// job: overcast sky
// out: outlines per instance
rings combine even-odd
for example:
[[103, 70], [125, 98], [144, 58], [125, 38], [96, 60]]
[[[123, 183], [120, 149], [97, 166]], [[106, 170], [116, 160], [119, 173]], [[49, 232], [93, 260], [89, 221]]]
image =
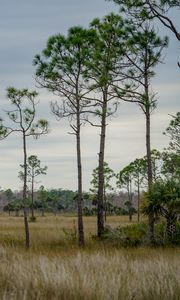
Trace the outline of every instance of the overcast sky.
[[[58, 33], [66, 34], [69, 27], [76, 25], [88, 26], [89, 22], [95, 17], [101, 17], [112, 11], [118, 12], [118, 7], [103, 0], [29, 0], [0, 0], [0, 38], [1, 42], [0, 51], [0, 115], [3, 115], [3, 110], [8, 109], [8, 101], [6, 97], [6, 87], [11, 86], [22, 88], [36, 89], [39, 93], [39, 99], [38, 116], [47, 118], [50, 123], [51, 130], [50, 134], [35, 141], [31, 138], [28, 139], [28, 155], [36, 154], [41, 161], [43, 165], [48, 165], [47, 175], [39, 177], [38, 187], [43, 184], [46, 188], [66, 188], [76, 190], [77, 186], [75, 141], [74, 136], [68, 134], [69, 128], [68, 123], [64, 121], [57, 121], [50, 112], [49, 103], [53, 98], [51, 94], [37, 87], [34, 78], [35, 69], [32, 64], [33, 57], [45, 48], [48, 37]], [[143, 114], [136, 105], [122, 103], [115, 117], [108, 121], [105, 159], [111, 168], [116, 172], [136, 158], [145, 155], [145, 132], [144, 128], [145, 122]], [[153, 82], [153, 90], [157, 92], [158, 106], [152, 117], [152, 147], [161, 150], [168, 144], [168, 139], [161, 134], [168, 125], [170, 120], [169, 114], [176, 114], [180, 109], [179, 101], [180, 87], [179, 83], [180, 71], [177, 66], [177, 62], [180, 58], [179, 51], [180, 45], [170, 32], [159, 25], [159, 34], [165, 34], [170, 36], [170, 46], [164, 53], [164, 63], [157, 67], [157, 75]], [[17, 176], [23, 158], [21, 138], [16, 135], [12, 135], [0, 142], [0, 170], [0, 185], [2, 189], [20, 189], [22, 185]], [[93, 168], [98, 164], [99, 130], [86, 125], [82, 130], [83, 189], [88, 190]], [[177, 23], [179, 12], [173, 12], [172, 16]]]

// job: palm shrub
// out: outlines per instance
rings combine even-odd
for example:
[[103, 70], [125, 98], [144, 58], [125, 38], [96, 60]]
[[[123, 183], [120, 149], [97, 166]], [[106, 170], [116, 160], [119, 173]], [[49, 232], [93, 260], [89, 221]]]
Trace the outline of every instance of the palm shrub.
[[142, 210], [144, 214], [149, 215], [152, 213], [157, 217], [162, 215], [166, 220], [166, 236], [169, 241], [174, 242], [177, 235], [177, 219], [180, 212], [180, 189], [179, 182], [173, 179], [170, 179], [165, 181], [161, 180], [157, 181], [152, 185], [148, 191], [144, 193], [144, 198], [142, 204]]

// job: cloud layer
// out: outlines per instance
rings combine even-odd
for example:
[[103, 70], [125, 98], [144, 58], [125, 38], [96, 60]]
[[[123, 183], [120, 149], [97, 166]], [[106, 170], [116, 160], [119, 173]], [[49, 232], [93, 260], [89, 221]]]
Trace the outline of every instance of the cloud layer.
[[[9, 86], [20, 88], [28, 87], [36, 90], [34, 78], [34, 69], [32, 62], [34, 55], [41, 52], [44, 47], [49, 36], [60, 32], [65, 34], [70, 26], [77, 25], [87, 26], [94, 17], [101, 17], [112, 10], [118, 11], [118, 8], [111, 3], [106, 1], [70, 0], [63, 1], [55, 0], [33, 0], [29, 1], [19, 0], [1, 0], [0, 23], [1, 52], [0, 61], [0, 106], [1, 116], [8, 105], [5, 89]], [[39, 93], [40, 103], [38, 113], [38, 117], [46, 117], [51, 123], [51, 133], [37, 141], [28, 139], [28, 155], [37, 154], [43, 164], [48, 166], [47, 175], [41, 178], [37, 186], [42, 184], [47, 187], [68, 188], [76, 190], [77, 186], [75, 141], [73, 136], [68, 135], [69, 126], [67, 121], [56, 121], [49, 108], [49, 101], [53, 100], [54, 96], [40, 88]], [[132, 160], [145, 154], [145, 144], [144, 117], [136, 105], [121, 104], [115, 117], [110, 120], [107, 131], [106, 152], [105, 159], [116, 172]], [[158, 108], [152, 117], [152, 147], [160, 150], [168, 144], [167, 138], [162, 135], [162, 131], [167, 127], [170, 119], [167, 113], [174, 114], [179, 110], [179, 70], [177, 66], [179, 45], [171, 33], [170, 36], [170, 45], [166, 52], [164, 63], [157, 67], [157, 76], [153, 81], [153, 90], [158, 93]], [[19, 166], [22, 161], [22, 139], [15, 135], [1, 142], [0, 148], [1, 154], [1, 161], [0, 184], [3, 189], [9, 188], [16, 189], [21, 188], [21, 183], [17, 177]], [[84, 190], [88, 189], [92, 171], [97, 166], [99, 135], [99, 130], [85, 125], [82, 132], [82, 148], [84, 183]], [[159, 31], [169, 35], [169, 32], [159, 29]], [[179, 15], [173, 14], [176, 19]]]

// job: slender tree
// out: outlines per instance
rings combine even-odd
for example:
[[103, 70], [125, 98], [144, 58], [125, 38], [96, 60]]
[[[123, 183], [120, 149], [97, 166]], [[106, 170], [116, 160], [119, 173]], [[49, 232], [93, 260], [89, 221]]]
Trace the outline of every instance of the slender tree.
[[24, 214], [25, 236], [25, 244], [26, 248], [29, 248], [30, 244], [29, 226], [27, 216], [27, 145], [26, 143], [27, 137], [32, 136], [37, 139], [40, 135], [48, 133], [48, 123], [45, 119], [41, 119], [36, 122], [35, 123], [36, 105], [36, 100], [37, 92], [33, 91], [31, 92], [26, 89], [20, 90], [10, 86], [7, 90], [7, 95], [13, 108], [12, 110], [7, 111], [7, 116], [14, 126], [10, 127], [4, 125], [1, 118], [0, 131], [0, 140], [4, 139], [12, 133], [17, 133], [21, 135], [23, 144], [23, 164], [24, 168], [23, 173], [24, 173], [23, 188], [23, 208]]
[[133, 199], [133, 166], [134, 165], [130, 164], [129, 165], [122, 169], [117, 175], [117, 186], [120, 188], [125, 188], [127, 191], [128, 196], [128, 200], [125, 204], [127, 205], [129, 214], [129, 221], [132, 221], [133, 205], [132, 201]]
[[[27, 181], [31, 183], [31, 217], [32, 221], [35, 220], [34, 211], [34, 190], [35, 178], [40, 175], [46, 175], [47, 167], [48, 166], [41, 167], [41, 163], [37, 156], [36, 155], [32, 155], [27, 158]], [[19, 175], [20, 179], [24, 180], [24, 172], [20, 170]], [[21, 166], [24, 170], [24, 166], [22, 165]]]
[[[126, 89], [119, 89], [115, 87], [115, 90], [119, 96], [121, 100], [132, 103], [137, 103], [143, 112], [145, 117], [146, 127], [146, 141], [147, 163], [148, 185], [150, 187], [153, 181], [152, 165], [151, 152], [151, 114], [156, 107], [157, 101], [155, 97], [155, 93], [152, 92], [151, 85], [151, 80], [155, 73], [154, 70], [155, 66], [160, 62], [162, 51], [167, 45], [168, 41], [166, 37], [162, 39], [158, 37], [154, 29], [150, 27], [148, 23], [136, 27], [136, 29], [132, 35], [127, 42], [129, 49], [126, 55], [128, 60], [134, 65], [129, 72], [130, 75], [126, 85]], [[153, 215], [149, 217], [149, 223], [150, 239], [153, 243], [154, 237], [154, 219]], [[134, 77], [134, 74], [139, 74], [139, 76]], [[133, 59], [135, 54], [136, 60]]]
[[[91, 53], [88, 74], [87, 74], [91, 81], [91, 85], [96, 93], [95, 101], [97, 109], [96, 110], [96, 116], [98, 116], [100, 120], [100, 137], [99, 152], [98, 177], [97, 208], [97, 232], [100, 238], [104, 229], [104, 220], [103, 216], [104, 206], [103, 200], [104, 188], [104, 168], [105, 146], [107, 122], [107, 118], [115, 112], [117, 108], [117, 102], [116, 95], [113, 94], [113, 84], [117, 84], [121, 82], [122, 78], [120, 71], [122, 67], [126, 67], [124, 60], [124, 41], [127, 36], [128, 30], [128, 26], [120, 16], [112, 14], [105, 16], [103, 20], [97, 19], [93, 20], [90, 27], [96, 30], [96, 41]], [[99, 97], [97, 100], [97, 93]]]
[[133, 180], [134, 186], [136, 187], [137, 191], [138, 203], [137, 214], [138, 223], [140, 219], [140, 196], [141, 188], [146, 184], [146, 180], [147, 166], [145, 158], [140, 158], [138, 159], [134, 159], [136, 160], [131, 163], [130, 162], [131, 169], [132, 167], [132, 172], [131, 172]]
[[94, 30], [87, 30], [80, 27], [73, 27], [68, 31], [68, 35], [66, 37], [60, 34], [49, 38], [46, 48], [40, 57], [38, 54], [35, 59], [36, 71], [37, 80], [41, 87], [44, 87], [61, 97], [61, 103], [51, 103], [52, 112], [60, 119], [65, 117], [69, 119], [72, 132], [70, 133], [75, 135], [76, 139], [77, 166], [78, 176], [78, 197], [77, 201], [78, 205], [78, 222], [79, 244], [80, 246], [84, 246], [84, 234], [82, 212], [82, 202], [83, 198], [82, 189], [82, 170], [81, 147], [81, 129], [85, 114], [89, 111], [91, 106], [89, 94], [88, 85], [88, 78], [84, 79], [87, 68], [87, 63], [89, 59], [89, 50], [91, 46], [91, 43], [94, 39]]
[[47, 202], [48, 196], [48, 192], [44, 187], [42, 184], [37, 192], [37, 202], [36, 204], [39, 209], [40, 207], [42, 217], [44, 217], [45, 210], [48, 208], [48, 204]]

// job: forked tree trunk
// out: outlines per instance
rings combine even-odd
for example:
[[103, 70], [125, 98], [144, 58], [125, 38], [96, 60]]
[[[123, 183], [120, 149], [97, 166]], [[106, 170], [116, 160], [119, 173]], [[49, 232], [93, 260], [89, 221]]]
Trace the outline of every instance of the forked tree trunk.
[[24, 217], [25, 235], [25, 245], [26, 249], [29, 249], [30, 245], [30, 241], [29, 226], [27, 216], [27, 183], [27, 160], [26, 143], [26, 138], [24, 130], [23, 132], [23, 144], [24, 162], [24, 176], [23, 193], [23, 207]]
[[98, 174], [98, 185], [97, 204], [97, 231], [98, 237], [101, 237], [104, 230], [104, 218], [103, 214], [104, 210], [104, 205], [103, 201], [104, 195], [104, 157], [105, 145], [106, 125], [107, 104], [107, 94], [108, 93], [104, 92], [103, 103], [101, 120], [101, 124], [100, 143], [99, 159]]
[[77, 117], [76, 132], [77, 151], [77, 159], [78, 177], [78, 196], [77, 200], [78, 212], [78, 232], [79, 246], [83, 248], [85, 243], [84, 238], [83, 217], [82, 214], [82, 198], [83, 200], [82, 191], [82, 171], [81, 154], [80, 135], [80, 127], [81, 129], [80, 120], [80, 114], [79, 101], [77, 104], [77, 112], [76, 119]]

